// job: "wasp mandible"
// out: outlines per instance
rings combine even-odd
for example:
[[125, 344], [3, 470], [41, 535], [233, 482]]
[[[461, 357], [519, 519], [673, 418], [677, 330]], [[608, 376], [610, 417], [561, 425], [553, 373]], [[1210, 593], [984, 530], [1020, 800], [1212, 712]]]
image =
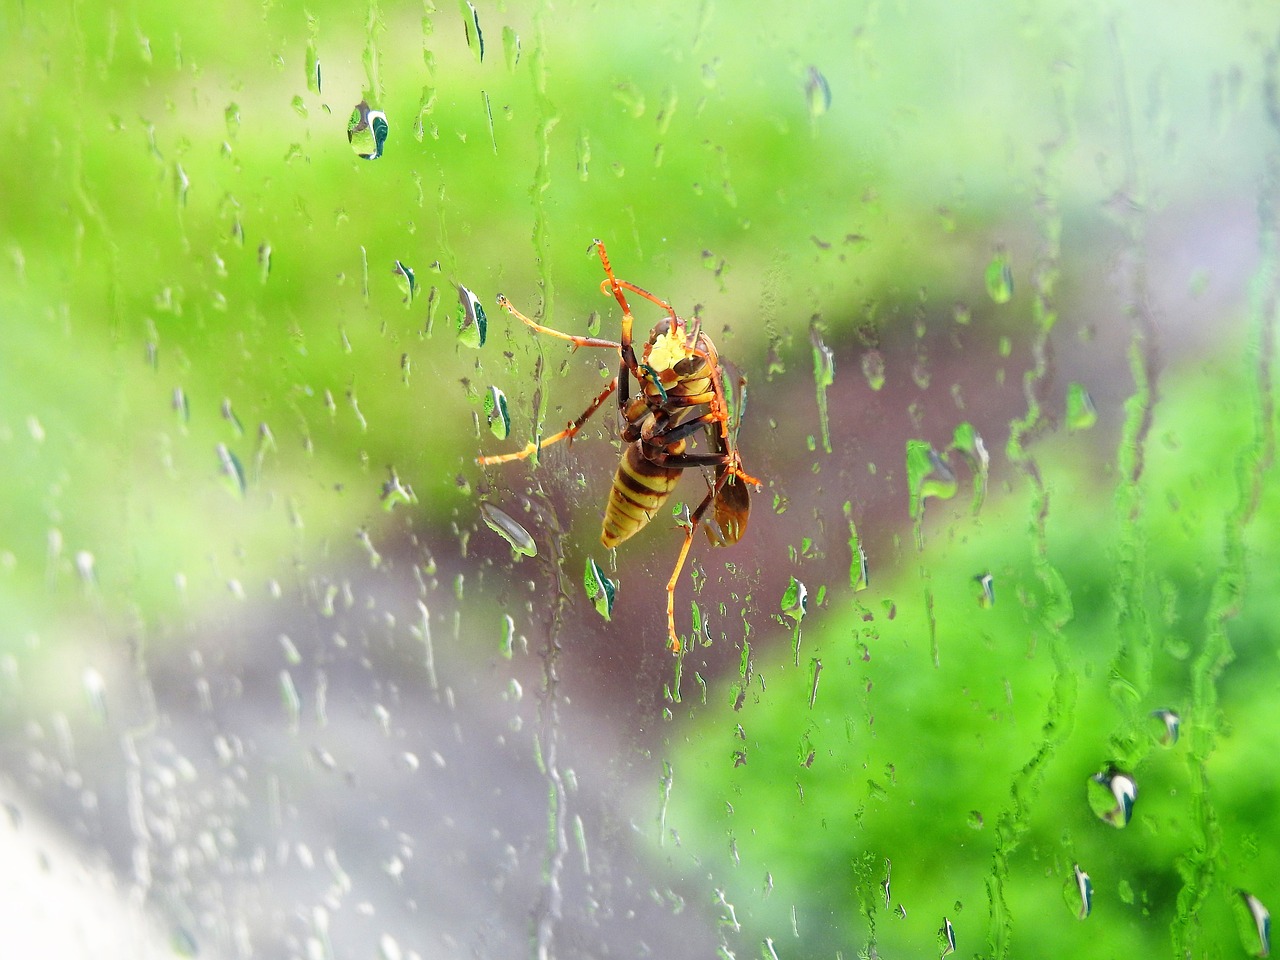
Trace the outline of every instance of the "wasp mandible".
[[[636, 285], [615, 277], [603, 241], [593, 240], [607, 278], [600, 284], [603, 294], [614, 297], [622, 311], [620, 341], [574, 335], [548, 328], [525, 316], [500, 294], [497, 304], [538, 333], [569, 341], [575, 347], [594, 347], [618, 350], [619, 372], [578, 418], [559, 432], [517, 452], [476, 458], [484, 466], [527, 458], [538, 449], [573, 437], [615, 391], [624, 423], [620, 434], [624, 447], [604, 512], [601, 543], [610, 550], [644, 528], [669, 497], [684, 469], [711, 468], [707, 493], [684, 525], [685, 537], [667, 587], [668, 646], [675, 653], [682, 649], [674, 621], [674, 593], [697, 528], [702, 524], [711, 543], [717, 547], [738, 543], [746, 529], [750, 507], [748, 484], [760, 487], [760, 481], [744, 472], [732, 427], [722, 365], [716, 348], [696, 317], [691, 323], [680, 317], [670, 304]], [[624, 290], [649, 301], [668, 314], [653, 328], [638, 357], [633, 341], [634, 318]], [[695, 452], [688, 445], [701, 430], [706, 444]], [[639, 391], [632, 397], [633, 379]], [[713, 516], [703, 520], [709, 508]]]

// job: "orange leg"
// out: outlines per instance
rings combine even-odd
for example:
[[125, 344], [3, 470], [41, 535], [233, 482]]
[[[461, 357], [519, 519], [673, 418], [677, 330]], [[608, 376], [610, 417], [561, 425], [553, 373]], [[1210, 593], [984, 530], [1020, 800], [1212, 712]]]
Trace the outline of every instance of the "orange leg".
[[574, 345], [575, 349], [582, 346], [620, 349], [621, 344], [615, 341], [591, 337], [586, 337], [564, 333], [542, 325], [523, 314], [513, 306], [507, 298], [500, 294], [497, 299], [498, 305], [505, 309], [512, 315], [539, 333], [569, 341]]
[[540, 445], [531, 442], [522, 450], [511, 453], [479, 457], [475, 459], [478, 464], [484, 466], [493, 465], [527, 458], [537, 450], [566, 439], [572, 440], [586, 422], [614, 392], [619, 384], [616, 376], [578, 418], [561, 431], [542, 440]]
[[592, 244], [598, 251], [607, 280], [602, 283], [602, 290], [613, 295], [622, 309], [620, 354], [621, 364], [620, 376], [623, 376], [621, 399], [624, 404], [629, 398], [629, 384], [626, 379], [626, 373], [640, 381], [641, 376], [633, 345], [633, 334], [634, 318], [625, 296], [622, 291], [624, 284], [615, 277], [603, 242], [596, 238]]
[[660, 307], [674, 319], [677, 315], [673, 307], [668, 303], [653, 295], [647, 291], [627, 281], [617, 279], [612, 270], [603, 241], [597, 239], [593, 241], [592, 246], [598, 250], [608, 280], [602, 282], [602, 292], [615, 296], [626, 315], [630, 316], [630, 308], [620, 290], [624, 288], [646, 299]]
[[628, 290], [657, 305], [674, 319], [677, 315], [673, 307], [668, 303], [636, 285], [628, 281], [617, 279], [610, 274], [609, 278], [601, 282], [601, 291], [607, 294], [618, 295], [613, 289], [615, 282], [618, 287]]
[[702, 517], [717, 495], [719, 488], [725, 481], [720, 477], [690, 517], [681, 548], [672, 574], [666, 587], [667, 597], [667, 612], [669, 639], [668, 644], [673, 653], [679, 653], [682, 648], [681, 642], [676, 632], [674, 617], [674, 603], [675, 589], [692, 544], [694, 532], [698, 527]]

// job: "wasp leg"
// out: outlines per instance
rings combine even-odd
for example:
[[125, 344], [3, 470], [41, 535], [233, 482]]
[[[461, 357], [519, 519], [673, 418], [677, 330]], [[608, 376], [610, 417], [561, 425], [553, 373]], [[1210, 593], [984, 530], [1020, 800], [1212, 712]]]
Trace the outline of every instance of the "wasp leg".
[[[672, 426], [643, 434], [641, 438], [645, 444], [644, 454], [646, 458], [657, 465], [682, 469], [694, 467], [717, 467], [717, 488], [728, 478], [737, 478], [758, 488], [762, 485], [761, 481], [749, 475], [742, 469], [736, 448], [728, 449], [719, 443], [720, 435], [712, 429], [721, 422], [714, 413], [707, 413]], [[702, 454], [670, 453], [666, 448], [699, 428], [705, 428], [709, 435], [711, 446], [716, 452]]]
[[540, 444], [530, 443], [522, 450], [511, 453], [478, 457], [475, 461], [480, 465], [485, 466], [525, 459], [530, 456], [537, 450], [566, 439], [571, 440], [589, 419], [618, 387], [618, 380], [616, 376], [601, 393], [597, 396], [583, 413], [563, 430], [542, 440]]
[[575, 349], [582, 346], [621, 349], [621, 344], [615, 341], [569, 334], [544, 326], [526, 316], [513, 306], [507, 298], [500, 294], [497, 299], [498, 305], [539, 333], [566, 340], [574, 344]]
[[672, 574], [666, 587], [667, 597], [667, 612], [669, 639], [669, 647], [673, 653], [679, 653], [682, 648], [681, 642], [676, 632], [674, 617], [674, 603], [675, 589], [692, 544], [694, 533], [707, 509], [713, 502], [724, 479], [718, 479], [690, 517], [689, 523], [685, 531], [685, 536]]
[[624, 286], [631, 287], [615, 277], [603, 242], [597, 239], [592, 244], [598, 251], [607, 279], [602, 282], [602, 291], [613, 295], [623, 312], [621, 323], [621, 341], [618, 345], [621, 359], [620, 374], [622, 381], [622, 391], [620, 397], [620, 404], [624, 405], [629, 397], [629, 385], [627, 375], [635, 377], [638, 383], [643, 381], [639, 364], [634, 351], [633, 340], [634, 317], [625, 296], [622, 291]]
[[612, 278], [602, 282], [602, 290], [607, 293], [612, 293], [612, 284], [616, 283], [618, 287], [626, 289], [658, 306], [674, 319], [677, 315], [672, 305], [642, 288], [628, 281], [616, 279]]
[[[655, 447], [655, 450], [646, 450], [646, 458], [653, 459], [652, 455], [659, 455], [667, 448], [703, 427], [709, 428], [716, 421], [713, 413], [705, 413], [676, 423], [669, 420], [662, 421], [656, 420], [641, 431], [640, 436], [648, 447]], [[682, 466], [707, 465], [715, 465], [711, 462], [705, 463], [687, 463]], [[716, 455], [720, 459], [714, 462], [723, 462], [724, 458], [717, 449]], [[670, 456], [684, 456], [681, 454], [670, 454]]]

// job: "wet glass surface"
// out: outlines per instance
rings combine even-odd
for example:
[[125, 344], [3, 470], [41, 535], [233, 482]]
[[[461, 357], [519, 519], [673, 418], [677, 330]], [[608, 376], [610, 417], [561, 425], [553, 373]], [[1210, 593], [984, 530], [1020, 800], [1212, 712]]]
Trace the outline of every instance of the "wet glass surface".
[[727, 4], [374, 3], [231, 3], [217, 10], [149, 3], [22, 5], [0, 14], [7, 120], [0, 206], [0, 485], [0, 773], [10, 944], [42, 942], [52, 956], [493, 957], [1266, 956], [1277, 890], [1277, 570], [1274, 373], [1280, 156], [1280, 17], [1266, 4], [823, 4], [742, 10]]

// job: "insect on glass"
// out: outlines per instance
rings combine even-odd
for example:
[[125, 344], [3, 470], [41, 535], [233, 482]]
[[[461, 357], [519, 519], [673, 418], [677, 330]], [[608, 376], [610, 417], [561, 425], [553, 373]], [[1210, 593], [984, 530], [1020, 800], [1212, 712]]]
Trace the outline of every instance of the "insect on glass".
[[[666, 302], [643, 289], [614, 275], [603, 243], [595, 239], [591, 247], [598, 251], [606, 276], [600, 289], [615, 298], [622, 310], [621, 341], [567, 334], [544, 326], [523, 315], [501, 294], [497, 304], [537, 332], [569, 341], [575, 347], [609, 348], [619, 352], [619, 373], [576, 419], [561, 431], [541, 441], [541, 447], [572, 438], [615, 391], [624, 423], [621, 433], [624, 449], [605, 507], [601, 540], [605, 547], [614, 548], [645, 526], [670, 496], [682, 471], [693, 468], [711, 469], [707, 493], [690, 516], [675, 567], [667, 585], [668, 644], [674, 653], [682, 649], [674, 622], [674, 593], [697, 527], [703, 526], [712, 545], [727, 546], [738, 542], [746, 529], [750, 507], [748, 484], [759, 487], [760, 482], [743, 471], [730, 417], [722, 365], [715, 347], [696, 319], [689, 324]], [[668, 314], [653, 329], [638, 356], [633, 341], [634, 320], [624, 290], [648, 300]], [[531, 443], [518, 452], [477, 458], [479, 465], [490, 465], [526, 458], [539, 447]], [[639, 390], [632, 396], [632, 380]]]

